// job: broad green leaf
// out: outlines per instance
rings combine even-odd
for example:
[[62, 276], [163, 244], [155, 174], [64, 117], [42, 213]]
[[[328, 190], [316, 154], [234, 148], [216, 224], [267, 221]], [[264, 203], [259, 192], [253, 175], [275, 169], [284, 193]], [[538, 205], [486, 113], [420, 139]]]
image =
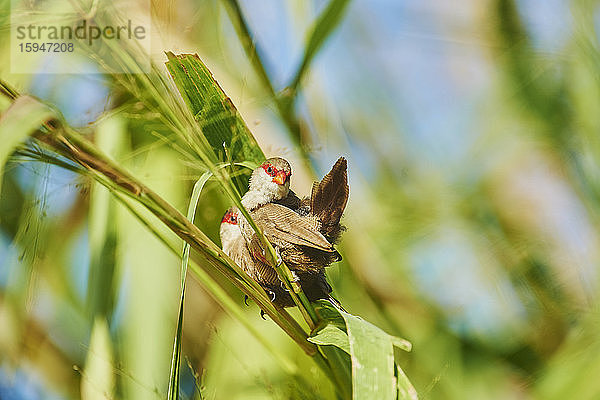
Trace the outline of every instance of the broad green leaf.
[[364, 399], [369, 398], [385, 400], [392, 400], [396, 398], [396, 387], [394, 373], [394, 358], [392, 342], [387, 334], [377, 327], [355, 316], [341, 312], [346, 322], [352, 362], [353, 388], [353, 399]]
[[[394, 360], [393, 347], [395, 346], [407, 351], [411, 350], [411, 343], [405, 340], [388, 334], [376, 326], [356, 316], [340, 311], [324, 300], [319, 300], [316, 309], [320, 317], [332, 322], [307, 340], [317, 344], [333, 345], [349, 353], [352, 361], [352, 393], [353, 399], [375, 398], [380, 399], [396, 399], [396, 395], [399, 394], [398, 399], [417, 399], [416, 391], [399, 366], [395, 365]], [[341, 326], [341, 319], [345, 327]]]
[[[166, 65], [180, 93], [195, 119], [199, 124], [204, 135], [218, 158], [232, 163], [250, 161], [257, 163], [262, 162], [265, 158], [264, 154], [231, 100], [223, 91], [208, 69], [196, 54], [186, 54], [176, 55], [171, 52], [167, 52], [168, 61]], [[245, 192], [248, 176], [233, 179], [240, 193]]]
[[0, 115], [0, 190], [2, 185], [3, 168], [8, 158], [14, 151], [18, 145], [24, 141], [30, 135], [35, 132], [45, 123], [51, 120], [55, 117], [54, 111], [44, 104], [29, 96], [19, 96], [5, 112]]
[[332, 345], [338, 347], [350, 355], [350, 347], [348, 338], [347, 333], [342, 330], [338, 328], [331, 324], [328, 324], [315, 335], [308, 338], [310, 342], [321, 345]]
[[183, 289], [180, 300], [180, 304], [178, 312], [178, 319], [175, 339], [171, 363], [171, 369], [167, 399], [170, 400], [179, 399], [180, 377], [181, 353], [181, 344], [183, 325], [184, 301], [184, 295], [185, 289]]

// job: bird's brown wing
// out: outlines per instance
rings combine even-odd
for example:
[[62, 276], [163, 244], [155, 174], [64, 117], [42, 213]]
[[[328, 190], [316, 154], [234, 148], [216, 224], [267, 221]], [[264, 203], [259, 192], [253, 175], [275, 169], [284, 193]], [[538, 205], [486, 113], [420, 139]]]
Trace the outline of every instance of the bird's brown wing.
[[239, 266], [251, 277], [255, 268], [255, 262], [251, 257], [248, 249], [245, 242], [244, 238], [240, 236], [241, 237], [237, 238], [230, 248], [229, 253], [230, 258]]
[[[264, 287], [267, 286], [273, 286], [281, 284], [276, 272], [263, 257], [255, 257], [262, 253], [262, 248], [258, 249], [253, 249], [249, 245], [248, 248], [245, 240], [241, 235], [231, 248], [229, 255], [233, 261], [244, 270], [245, 273]], [[255, 255], [254, 258], [251, 253]]]
[[333, 246], [319, 231], [319, 223], [317, 219], [313, 217], [304, 217], [299, 215], [289, 208], [277, 204], [269, 203], [255, 210], [251, 213], [253, 219], [261, 229], [269, 241], [274, 244], [283, 243], [294, 245], [301, 245], [329, 252], [335, 252]]

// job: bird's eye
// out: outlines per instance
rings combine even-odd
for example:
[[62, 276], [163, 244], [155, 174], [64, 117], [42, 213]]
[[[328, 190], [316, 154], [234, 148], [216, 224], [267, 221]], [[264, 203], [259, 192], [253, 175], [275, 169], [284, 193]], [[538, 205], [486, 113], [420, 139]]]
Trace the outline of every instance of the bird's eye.
[[266, 171], [268, 174], [272, 174], [273, 172], [273, 168], [270, 166], [269, 165], [266, 169]]

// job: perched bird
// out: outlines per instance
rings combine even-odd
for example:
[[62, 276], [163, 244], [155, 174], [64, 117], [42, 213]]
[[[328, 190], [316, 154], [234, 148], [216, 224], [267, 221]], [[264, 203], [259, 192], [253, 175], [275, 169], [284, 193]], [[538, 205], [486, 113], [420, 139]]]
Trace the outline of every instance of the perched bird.
[[[254, 280], [261, 285], [274, 303], [282, 307], [290, 307], [295, 305], [290, 295], [283, 285], [278, 276], [276, 271], [267, 263], [261, 260], [256, 260], [252, 258], [247, 246], [246, 241], [242, 235], [238, 225], [239, 219], [239, 210], [233, 206], [225, 214], [222, 219], [220, 229], [220, 235], [223, 251]], [[315, 273], [304, 274], [300, 273], [298, 277], [304, 293], [311, 302], [320, 299], [327, 299], [332, 290], [326, 280], [324, 273]]]
[[245, 240], [241, 234], [238, 223], [239, 221], [239, 211], [235, 206], [227, 210], [222, 219], [220, 227], [220, 237], [222, 245], [222, 250], [248, 275], [257, 282], [266, 284], [275, 283], [279, 280], [274, 269], [270, 265], [254, 261], [250, 254]]
[[[242, 197], [242, 203], [249, 211], [252, 218], [289, 268], [295, 272], [322, 272], [326, 266], [342, 258], [333, 246], [342, 230], [340, 220], [348, 198], [347, 165], [345, 158], [340, 158], [322, 181], [314, 184], [307, 212], [303, 208], [302, 204], [308, 202], [300, 200], [298, 210], [274, 202], [286, 202], [290, 196], [297, 197], [289, 192], [289, 177], [292, 172], [288, 162], [280, 158], [274, 158], [266, 161], [254, 171], [250, 180], [249, 191]], [[246, 240], [252, 257], [265, 263], [265, 251], [259, 239], [250, 225], [244, 218], [240, 218], [239, 225], [242, 234]], [[287, 179], [278, 178], [282, 170], [285, 174]]]

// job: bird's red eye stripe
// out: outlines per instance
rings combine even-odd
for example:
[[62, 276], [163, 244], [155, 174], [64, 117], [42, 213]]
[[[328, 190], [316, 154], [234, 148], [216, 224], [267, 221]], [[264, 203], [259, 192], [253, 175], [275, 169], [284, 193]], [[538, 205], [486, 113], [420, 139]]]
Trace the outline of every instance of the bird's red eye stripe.
[[231, 214], [232, 213], [226, 213], [223, 217], [221, 222], [224, 223], [222, 222], [227, 222]]
[[260, 165], [263, 169], [269, 176], [273, 177], [277, 176], [280, 172], [284, 172], [286, 177], [292, 176], [291, 175], [291, 173], [286, 173], [283, 171], [281, 171], [272, 165], [267, 163]]
[[269, 175], [273, 177], [277, 175], [278, 171], [279, 172], [277, 168], [274, 167], [270, 164], [263, 164], [261, 166], [265, 172]]
[[227, 212], [223, 217], [221, 223], [224, 223], [237, 224], [237, 218], [236, 214], [232, 212]]

